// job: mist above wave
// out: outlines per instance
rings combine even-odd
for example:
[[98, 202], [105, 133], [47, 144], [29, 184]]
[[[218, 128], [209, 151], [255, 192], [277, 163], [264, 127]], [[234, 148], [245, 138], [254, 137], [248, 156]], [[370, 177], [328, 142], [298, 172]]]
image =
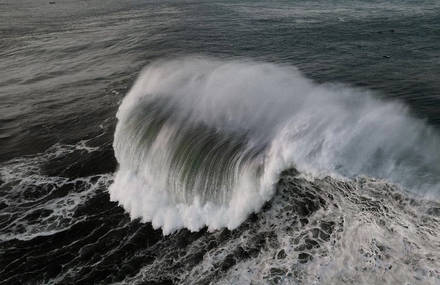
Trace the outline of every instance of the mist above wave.
[[223, 227], [235, 228], [252, 212], [258, 211], [264, 203], [272, 197], [279, 173], [290, 166], [313, 177], [327, 175], [350, 178], [361, 175], [384, 179], [419, 193], [438, 193], [440, 168], [439, 137], [434, 129], [410, 115], [407, 107], [401, 103], [378, 100], [371, 92], [336, 84], [319, 85], [304, 77], [295, 67], [247, 60], [224, 60], [191, 57], [153, 63], [145, 68], [123, 101], [117, 113], [118, 122], [115, 133], [114, 147], [119, 166], [114, 182], [110, 188], [111, 199], [119, 202], [133, 218], [140, 217], [145, 221], [151, 221], [155, 227], [162, 227], [165, 234], [184, 227], [195, 231], [207, 225], [211, 230]]

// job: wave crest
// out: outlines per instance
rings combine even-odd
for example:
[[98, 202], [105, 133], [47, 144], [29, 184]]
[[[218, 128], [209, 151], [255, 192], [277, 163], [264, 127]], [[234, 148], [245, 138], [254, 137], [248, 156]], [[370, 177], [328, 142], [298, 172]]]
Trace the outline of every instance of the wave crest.
[[115, 133], [114, 147], [119, 169], [110, 190], [111, 199], [117, 201], [135, 218], [151, 221], [154, 227], [162, 227], [165, 234], [184, 227], [194, 231], [206, 226], [211, 230], [223, 227], [236, 228], [252, 212], [258, 211], [273, 194], [278, 175], [284, 169], [294, 167], [301, 172], [316, 175], [330, 175], [348, 177], [366, 175], [389, 180], [419, 192], [434, 192], [438, 190], [440, 169], [440, 158], [436, 148], [439, 144], [439, 135], [422, 121], [411, 117], [403, 104], [378, 100], [368, 92], [339, 85], [318, 85], [307, 79], [295, 67], [248, 61], [226, 61], [207, 58], [184, 58], [175, 60], [155, 62], [145, 69], [123, 101], [117, 113], [118, 122]]

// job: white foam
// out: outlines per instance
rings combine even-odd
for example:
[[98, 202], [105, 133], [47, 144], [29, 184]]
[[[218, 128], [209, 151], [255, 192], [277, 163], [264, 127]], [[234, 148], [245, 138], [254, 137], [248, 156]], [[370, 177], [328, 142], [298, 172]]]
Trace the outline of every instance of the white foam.
[[[79, 206], [88, 199], [96, 194], [98, 189], [103, 190], [108, 186], [113, 178], [113, 174], [104, 174], [70, 179], [65, 177], [45, 175], [42, 171], [42, 166], [52, 160], [80, 151], [92, 152], [98, 150], [98, 147], [88, 147], [86, 139], [72, 145], [58, 144], [54, 145], [42, 153], [13, 159], [0, 165], [0, 176], [4, 184], [3, 188], [8, 190], [2, 197], [2, 201], [7, 207], [2, 210], [2, 215], [8, 218], [8, 222], [2, 225], [0, 236], [0, 240], [9, 240], [13, 239], [28, 240], [38, 236], [47, 236], [68, 228], [77, 223], [81, 222], [82, 217], [75, 217], [74, 215]], [[67, 187], [70, 192], [60, 197], [52, 194], [62, 187]], [[39, 215], [38, 219], [28, 219], [33, 215]]]
[[[249, 61], [227, 61], [208, 58], [191, 58], [156, 62], [145, 68], [132, 88], [124, 99], [117, 113], [118, 123], [115, 134], [115, 154], [120, 166], [110, 190], [111, 199], [120, 203], [134, 217], [140, 217], [145, 221], [151, 221], [156, 228], [161, 227], [165, 234], [184, 227], [195, 231], [206, 225], [212, 230], [224, 227], [235, 228], [252, 212], [258, 211], [274, 192], [274, 185], [280, 171], [293, 166], [304, 173], [316, 176], [329, 175], [343, 177], [366, 175], [389, 180], [417, 192], [438, 192], [440, 168], [439, 135], [422, 120], [412, 117], [405, 105], [397, 102], [386, 102], [375, 98], [371, 92], [352, 88], [342, 85], [319, 85], [306, 78], [295, 67]], [[238, 178], [230, 189], [217, 189], [231, 194], [226, 199], [215, 201], [200, 201], [196, 193], [188, 200], [179, 199], [190, 192], [182, 186], [172, 190], [168, 181], [182, 174], [170, 169], [170, 150], [183, 127], [192, 124], [202, 124], [223, 133], [247, 133], [248, 145], [267, 145], [258, 161], [252, 161], [246, 166], [234, 170]], [[162, 128], [148, 149], [138, 147], [140, 139], [130, 129], [127, 122], [140, 104], [159, 99], [165, 99], [176, 107], [173, 111], [174, 121]], [[263, 172], [255, 176], [257, 169], [262, 166]]]

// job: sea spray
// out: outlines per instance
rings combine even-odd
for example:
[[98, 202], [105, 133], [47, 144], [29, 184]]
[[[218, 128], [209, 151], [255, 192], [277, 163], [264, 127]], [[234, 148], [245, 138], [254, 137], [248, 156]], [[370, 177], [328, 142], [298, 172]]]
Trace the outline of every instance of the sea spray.
[[114, 148], [119, 167], [110, 190], [111, 199], [120, 203], [130, 214], [132, 218], [141, 218], [167, 234], [184, 227], [194, 231], [206, 226], [211, 230], [225, 227], [232, 229], [241, 224], [250, 213], [257, 211], [272, 197], [279, 173], [287, 168], [294, 167], [302, 173], [318, 178], [327, 175], [350, 178], [362, 175], [385, 179], [418, 193], [439, 193], [440, 157], [438, 153], [439, 135], [422, 120], [412, 117], [403, 103], [378, 100], [371, 92], [334, 84], [319, 85], [306, 78], [295, 67], [244, 60], [222, 60], [200, 57], [189, 57], [180, 59], [156, 62], [146, 67], [123, 101], [117, 113], [118, 122], [115, 133]]

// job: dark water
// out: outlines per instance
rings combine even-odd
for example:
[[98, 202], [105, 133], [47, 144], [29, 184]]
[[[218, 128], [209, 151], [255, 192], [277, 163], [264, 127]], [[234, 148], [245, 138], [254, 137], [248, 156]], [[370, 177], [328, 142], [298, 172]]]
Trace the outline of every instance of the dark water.
[[[302, 284], [440, 284], [440, 205], [437, 197], [417, 198], [396, 186], [375, 178], [359, 177], [348, 180], [326, 177], [310, 179], [290, 170], [281, 174], [273, 199], [234, 230], [223, 229], [211, 232], [204, 228], [196, 233], [185, 229], [163, 237], [162, 231], [138, 219], [132, 220], [122, 207], [109, 199], [108, 188], [118, 167], [112, 148], [118, 106], [143, 67], [159, 59], [196, 55], [210, 56], [222, 60], [244, 59], [297, 67], [304, 75], [318, 83], [341, 83], [374, 92], [373, 96], [408, 106], [411, 116], [422, 120], [436, 136], [440, 126], [440, 4], [436, 1], [164, 1], [54, 1], [5, 1], [0, 2], [0, 279], [3, 284], [39, 283], [74, 284], [114, 283], [159, 284], [183, 283], [188, 284], [265, 284], [269, 283]], [[438, 157], [440, 153], [433, 151], [431, 157]]]

